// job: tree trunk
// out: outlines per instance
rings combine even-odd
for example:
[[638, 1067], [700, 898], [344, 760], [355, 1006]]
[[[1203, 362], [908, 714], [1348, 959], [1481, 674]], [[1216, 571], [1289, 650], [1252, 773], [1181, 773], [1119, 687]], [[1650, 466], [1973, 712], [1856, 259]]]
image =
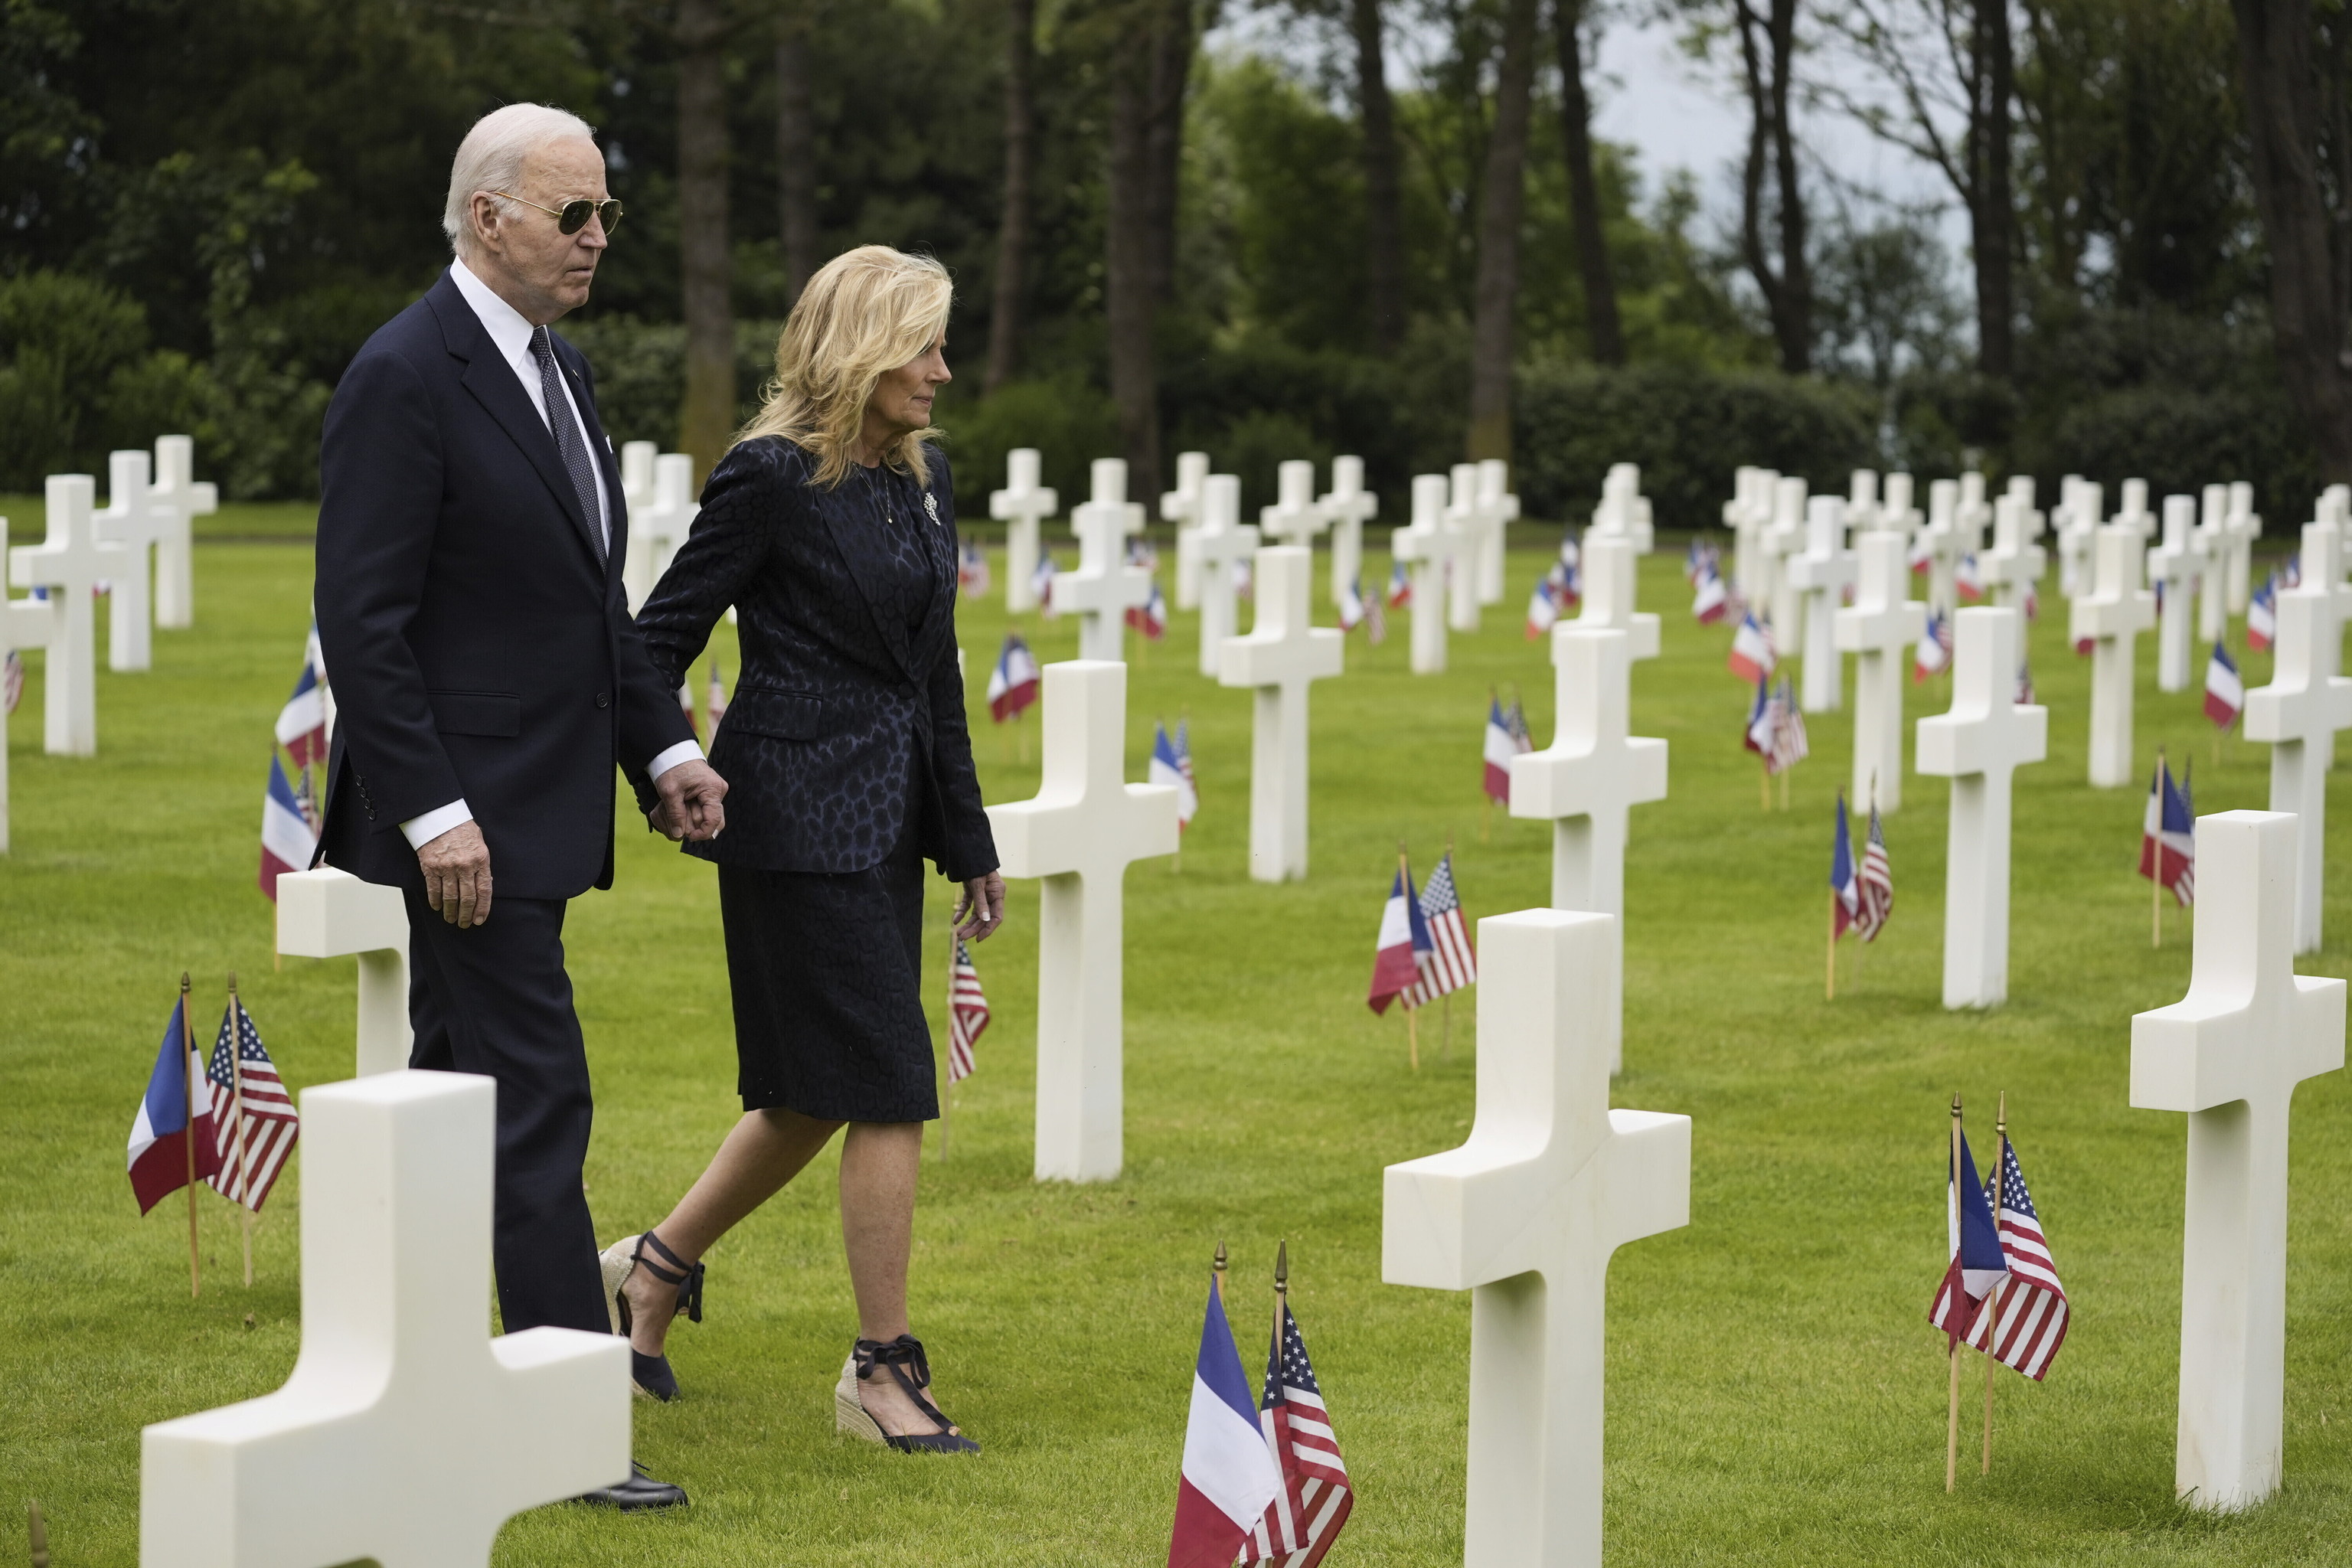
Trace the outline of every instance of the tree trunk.
[[1157, 494], [1159, 437], [1153, 340], [1155, 308], [1150, 134], [1151, 40], [1148, 34], [1130, 27], [1112, 46], [1106, 231], [1106, 310], [1111, 388], [1130, 475], [1130, 494]]
[[1148, 185], [1147, 195], [1151, 293], [1156, 301], [1165, 303], [1174, 300], [1176, 231], [1189, 70], [1195, 43], [1192, 0], [1157, 0], [1150, 10], [1149, 101], [1146, 124]]
[[725, 22], [719, 0], [680, 0], [676, 28], [680, 52], [678, 88], [678, 202], [685, 343], [685, 387], [679, 434], [680, 445], [693, 458], [698, 483], [722, 454], [735, 424], [729, 222], [728, 148], [723, 54]]
[[2014, 60], [2008, 0], [1976, 0], [1973, 44], [1974, 77], [1969, 135], [1970, 189], [1968, 193], [1977, 292], [1980, 372], [1990, 377], [2007, 380], [2013, 371], [2014, 297], [2013, 289], [2014, 223], [2011, 164], [2011, 106], [2014, 91]]
[[795, 301], [822, 260], [816, 192], [816, 144], [812, 107], [810, 46], [811, 18], [798, 7], [782, 20], [775, 52], [777, 111], [776, 136], [781, 248], [785, 267], [788, 298]]
[[1385, 79], [1383, 25], [1381, 0], [1353, 0], [1352, 12], [1357, 54], [1359, 97], [1366, 200], [1366, 264], [1368, 336], [1375, 353], [1390, 354], [1401, 347], [1406, 324], [1400, 163], [1391, 97]]
[[1507, 0], [1493, 124], [1484, 183], [1474, 307], [1468, 457], [1473, 460], [1511, 458], [1511, 381], [1515, 353], [1515, 326], [1534, 56], [1536, 0]]
[[1811, 370], [1812, 294], [1807, 249], [1807, 214], [1800, 184], [1796, 146], [1790, 108], [1795, 47], [1794, 26], [1798, 0], [1772, 0], [1770, 38], [1774, 63], [1772, 123], [1778, 197], [1778, 224], [1780, 245], [1781, 307], [1776, 327], [1784, 369], [1792, 375]]
[[1034, 0], [1007, 0], [1007, 44], [1004, 113], [1004, 184], [983, 392], [993, 392], [1012, 377], [1018, 365], [1030, 234], [1034, 128]]
[[[2319, 133], [2323, 115], [2314, 72], [2315, 28], [2309, 0], [2233, 0], [2249, 125], [2249, 164], [2270, 256], [2270, 300], [2276, 353], [2288, 391], [2311, 429], [2326, 480], [2352, 480], [2352, 395], [2347, 395], [2345, 325], [2328, 241], [2336, 220], [2319, 183]], [[2326, 89], [2341, 93], [2341, 80], [2331, 80]]]
[[1570, 178], [1572, 228], [1585, 298], [1589, 342], [1592, 359], [1604, 365], [1622, 365], [1626, 359], [1614, 280], [1603, 230], [1600, 194], [1595, 178], [1590, 123], [1591, 110], [1582, 65], [1580, 33], [1587, 0], [1557, 0], [1554, 18], [1562, 88], [1561, 121], [1567, 171]]

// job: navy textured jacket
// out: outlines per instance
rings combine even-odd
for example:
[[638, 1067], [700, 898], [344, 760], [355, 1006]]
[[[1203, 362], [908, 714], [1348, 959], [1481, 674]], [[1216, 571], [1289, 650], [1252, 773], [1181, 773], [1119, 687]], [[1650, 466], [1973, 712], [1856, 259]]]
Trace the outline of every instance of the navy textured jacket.
[[593, 377], [583, 356], [558, 336], [554, 351], [583, 419], [611, 508], [608, 567], [600, 567], [586, 518], [544, 422], [456, 285], [446, 273], [421, 300], [377, 331], [343, 374], [325, 419], [314, 606], [338, 710], [325, 798], [320, 858], [369, 880], [404, 886], [421, 876], [398, 824], [464, 797], [486, 837], [498, 895], [557, 900], [611, 884], [615, 763], [635, 780], [653, 758], [693, 731], [628, 618], [621, 575], [627, 530], [619, 476], [594, 407]]
[[739, 444], [711, 472], [688, 535], [636, 622], [660, 679], [674, 691], [705, 647], [711, 627], [730, 605], [738, 608], [742, 668], [711, 748], [710, 763], [729, 784], [724, 835], [685, 850], [719, 863], [780, 871], [847, 873], [880, 865], [914, 810], [919, 848], [946, 876], [962, 882], [998, 867], [974, 770], [954, 629], [958, 548], [947, 462], [933, 452], [929, 488], [889, 468], [856, 472], [830, 489], [810, 482], [815, 461], [799, 447], [773, 436]]

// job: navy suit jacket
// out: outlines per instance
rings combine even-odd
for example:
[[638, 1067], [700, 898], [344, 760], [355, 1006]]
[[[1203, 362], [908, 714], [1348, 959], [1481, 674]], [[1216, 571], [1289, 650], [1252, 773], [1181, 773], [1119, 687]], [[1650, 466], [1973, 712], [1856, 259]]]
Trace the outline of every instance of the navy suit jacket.
[[674, 689], [702, 651], [713, 625], [730, 605], [738, 609], [741, 664], [738, 683], [712, 743], [710, 763], [729, 783], [726, 833], [686, 851], [718, 863], [790, 872], [852, 873], [882, 864], [912, 818], [919, 850], [959, 882], [986, 874], [999, 865], [974, 770], [954, 626], [958, 547], [947, 461], [933, 452], [929, 487], [887, 468], [829, 488], [814, 485], [810, 455], [780, 437], [740, 443], [712, 469], [688, 536], [637, 618], [660, 678]]
[[583, 356], [558, 336], [553, 350], [585, 425], [611, 510], [608, 565], [600, 566], [588, 520], [544, 421], [446, 273], [420, 300], [378, 331], [344, 372], [324, 421], [314, 607], [337, 713], [325, 799], [320, 858], [372, 881], [405, 886], [422, 878], [398, 824], [464, 797], [485, 836], [497, 895], [560, 900], [611, 884], [615, 763], [636, 781], [654, 756], [694, 734], [670, 686], [659, 679], [627, 612], [622, 580], [627, 522], [616, 465], [595, 410], [593, 375]]

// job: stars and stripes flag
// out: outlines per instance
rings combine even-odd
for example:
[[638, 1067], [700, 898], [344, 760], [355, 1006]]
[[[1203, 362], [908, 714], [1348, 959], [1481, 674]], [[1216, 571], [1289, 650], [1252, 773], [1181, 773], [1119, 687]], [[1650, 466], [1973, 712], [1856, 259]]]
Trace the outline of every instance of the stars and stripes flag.
[[[1181, 742], [1171, 740], [1162, 722], [1155, 721], [1154, 744], [1148, 767], [1148, 783], [1175, 786], [1177, 792], [1180, 835], [1198, 812], [1197, 784], [1191, 771], [1189, 751]], [[1184, 729], [1180, 721], [1180, 737]]]
[[1408, 1007], [1417, 1007], [1476, 982], [1476, 960], [1454, 879], [1449, 849], [1425, 884], [1417, 900], [1430, 946], [1429, 957], [1421, 966], [1421, 977], [1403, 1000]]
[[1129, 536], [1127, 543], [1126, 559], [1129, 565], [1139, 568], [1155, 574], [1160, 562], [1156, 548], [1146, 539], [1139, 535]]
[[1008, 631], [998, 660], [992, 670], [985, 696], [993, 720], [999, 723], [1018, 716], [1038, 699], [1040, 670], [1033, 653], [1018, 633]]
[[2206, 673], [2202, 711], [2221, 729], [2226, 731], [2236, 721], [2245, 703], [2245, 687], [2240, 670], [2221, 642], [2217, 641], [2214, 645]]
[[1387, 634], [1387, 621], [1381, 598], [1377, 595], [1369, 598], [1363, 598], [1359, 591], [1359, 597], [1362, 605], [1368, 646], [1377, 647], [1384, 643]]
[[1433, 958], [1433, 944], [1412, 886], [1409, 867], [1401, 863], [1383, 910], [1376, 945], [1375, 965], [1367, 1003], [1376, 1014], [1384, 1014], [1390, 1005], [1401, 999], [1408, 1011], [1418, 1005], [1412, 994], [1421, 980], [1423, 968]]
[[1360, 579], [1352, 580], [1340, 596], [1337, 606], [1339, 627], [1344, 633], [1352, 633], [1365, 619], [1366, 606], [1361, 595]]
[[274, 728], [277, 743], [285, 747], [298, 766], [305, 768], [326, 760], [328, 741], [324, 683], [316, 661], [306, 653], [305, 662], [292, 693], [281, 709]]
[[25, 677], [25, 667], [17, 650], [10, 649], [0, 661], [0, 716], [13, 715], [21, 701]]
[[[2292, 590], [2301, 586], [2300, 561], [2298, 555], [2289, 555], [2276, 570], [2280, 587], [2286, 590]], [[36, 589], [36, 595], [42, 591]]]
[[2162, 753], [2146, 805], [2138, 875], [2153, 879], [2173, 892], [2181, 906], [2191, 904], [2194, 895], [2194, 820], [2185, 783], [2176, 787]]
[[1768, 773], [1772, 771], [1778, 710], [1772, 700], [1768, 679], [1760, 675], [1757, 680], [1754, 702], [1749, 711], [1743, 735], [1743, 746], [1763, 759]]
[[1973, 602], [1983, 598], [1985, 591], [1978, 558], [1973, 552], [1961, 554], [1955, 567], [1954, 583], [1960, 597], [1965, 602]]
[[1729, 594], [1727, 584], [1711, 565], [1696, 582], [1691, 614], [1701, 625], [1711, 625], [1718, 623], [1727, 617], [1729, 610]]
[[1853, 854], [1846, 802], [1842, 788], [1837, 799], [1832, 862], [1829, 881], [1835, 900], [1833, 937], [1842, 937], [1854, 922], [1862, 908], [1857, 867]]
[[2014, 701], [2018, 706], [2032, 706], [2035, 701], [2035, 689], [2029, 662], [2021, 660], [2019, 668]]
[[1714, 544], [1694, 537], [1686, 551], [1684, 573], [1686, 581], [1696, 586], [1710, 576], [1719, 576], [1720, 553]]
[[194, 1179], [204, 1182], [216, 1173], [218, 1158], [214, 1131], [212, 1104], [201, 1062], [197, 1059], [187, 1033], [184, 993], [172, 1013], [128, 1140], [127, 1172], [142, 1215], [167, 1195], [188, 1184], [192, 1164]]
[[215, 1110], [213, 1120], [216, 1169], [210, 1183], [223, 1196], [259, 1213], [299, 1136], [299, 1114], [248, 1014], [234, 994], [222, 1020], [205, 1074]]
[[1403, 562], [1393, 562], [1391, 578], [1386, 594], [1387, 605], [1393, 610], [1409, 607], [1412, 596], [1412, 586], [1410, 577]]
[[1750, 612], [1745, 615], [1736, 632], [1727, 658], [1727, 668], [1744, 681], [1754, 681], [1772, 672], [1777, 661], [1771, 631]]
[[1803, 718], [1797, 702], [1791, 680], [1783, 675], [1771, 699], [1772, 719], [1772, 750], [1768, 758], [1770, 772], [1777, 775], [1809, 756], [1809, 740]]
[[280, 875], [307, 868], [316, 855], [319, 840], [273, 747], [269, 779], [266, 789], [260, 842], [258, 888], [274, 902], [277, 899], [277, 881]]
[[1059, 613], [1053, 601], [1053, 588], [1057, 570], [1051, 552], [1041, 552], [1038, 561], [1031, 574], [1031, 587], [1041, 615], [1048, 618], [1055, 617]]
[[1881, 815], [1874, 803], [1870, 813], [1868, 832], [1857, 879], [1858, 907], [1852, 924], [1864, 942], [1873, 942], [1884, 928], [1891, 910], [1894, 894], [1890, 863], [1884, 837]]
[[1179, 1489], [1168, 1560], [1169, 1568], [1230, 1568], [1268, 1508], [1285, 1491], [1284, 1475], [1264, 1436], [1213, 1275], [1192, 1388]]
[[1316, 1568], [1341, 1531], [1352, 1509], [1352, 1497], [1343, 1457], [1297, 1325], [1286, 1300], [1282, 1309], [1280, 1332], [1272, 1339], [1259, 1419], [1264, 1437], [1280, 1469], [1284, 1484], [1243, 1545], [1239, 1563], [1276, 1563], [1282, 1568]]
[[1573, 569], [1561, 563], [1555, 562], [1533, 590], [1527, 610], [1526, 637], [1529, 641], [1541, 637], [1555, 625], [1564, 611], [1578, 602]]
[[1966, 1342], [1983, 1350], [1990, 1332], [1995, 1359], [2040, 1382], [2066, 1337], [2071, 1310], [2011, 1143], [2004, 1137], [1999, 1175], [1987, 1191], [2009, 1276], [1994, 1300], [1997, 1305], [1978, 1313]]
[[1234, 560], [1231, 566], [1231, 581], [1234, 594], [1238, 600], [1250, 601], [1254, 599], [1254, 569], [1252, 561], [1246, 557]]
[[705, 710], [710, 731], [714, 737], [728, 708], [728, 700], [719, 665], [714, 658], [709, 665], [706, 686]]
[[973, 1047], [989, 1024], [991, 1014], [966, 942], [960, 938], [955, 942], [950, 968], [948, 1008], [949, 1079], [950, 1086], [971, 1074], [975, 1067]]
[[1978, 1182], [1970, 1152], [1962, 1134], [1956, 1176], [1948, 1153], [1948, 1230], [1950, 1260], [1931, 1305], [1928, 1321], [1948, 1334], [1948, 1352], [1955, 1342], [1965, 1337], [1978, 1318], [1984, 1301], [2007, 1276], [2009, 1266], [1984, 1187]]
[[1913, 678], [1916, 685], [1948, 669], [1952, 662], [1954, 633], [1952, 620], [1938, 610], [1930, 615], [1923, 634], [1916, 645]]
[[1484, 793], [1496, 804], [1508, 806], [1511, 761], [1520, 751], [1498, 698], [1490, 694], [1490, 710], [1486, 725], [1482, 748]]
[[1162, 640], [1167, 627], [1167, 606], [1155, 574], [1150, 580], [1149, 596], [1143, 605], [1128, 606], [1124, 617], [1127, 625], [1151, 641]]
[[2023, 600], [2024, 618], [2029, 624], [2039, 620], [2040, 606], [2037, 584], [2030, 581], [2026, 584]]
[[2250, 651], [2263, 651], [2273, 647], [2277, 631], [2275, 601], [2279, 580], [2275, 570], [2266, 579], [2262, 586], [2251, 598], [2246, 616], [2246, 635]]
[[977, 542], [966, 542], [960, 551], [958, 577], [960, 589], [966, 596], [980, 597], [988, 594], [992, 582], [992, 573], [985, 552]]

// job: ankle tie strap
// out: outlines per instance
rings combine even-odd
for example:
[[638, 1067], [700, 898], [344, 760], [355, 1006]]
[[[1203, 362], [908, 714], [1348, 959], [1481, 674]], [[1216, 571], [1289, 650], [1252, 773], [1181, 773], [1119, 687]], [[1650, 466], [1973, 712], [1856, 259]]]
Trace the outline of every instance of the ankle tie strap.
[[[701, 1261], [688, 1265], [649, 1230], [641, 1236], [632, 1261], [661, 1281], [679, 1288], [676, 1310], [685, 1314], [692, 1323], [702, 1321], [702, 1298], [705, 1270]], [[648, 1248], [660, 1255], [671, 1267], [666, 1268], [645, 1256]]]
[[[911, 1383], [910, 1391], [929, 1387], [931, 1379], [923, 1345], [911, 1335], [902, 1335], [888, 1342], [859, 1339], [854, 1346], [854, 1363], [859, 1380], [871, 1380], [877, 1368], [887, 1368], [902, 1385]], [[902, 1367], [911, 1368], [911, 1378], [898, 1370]]]

